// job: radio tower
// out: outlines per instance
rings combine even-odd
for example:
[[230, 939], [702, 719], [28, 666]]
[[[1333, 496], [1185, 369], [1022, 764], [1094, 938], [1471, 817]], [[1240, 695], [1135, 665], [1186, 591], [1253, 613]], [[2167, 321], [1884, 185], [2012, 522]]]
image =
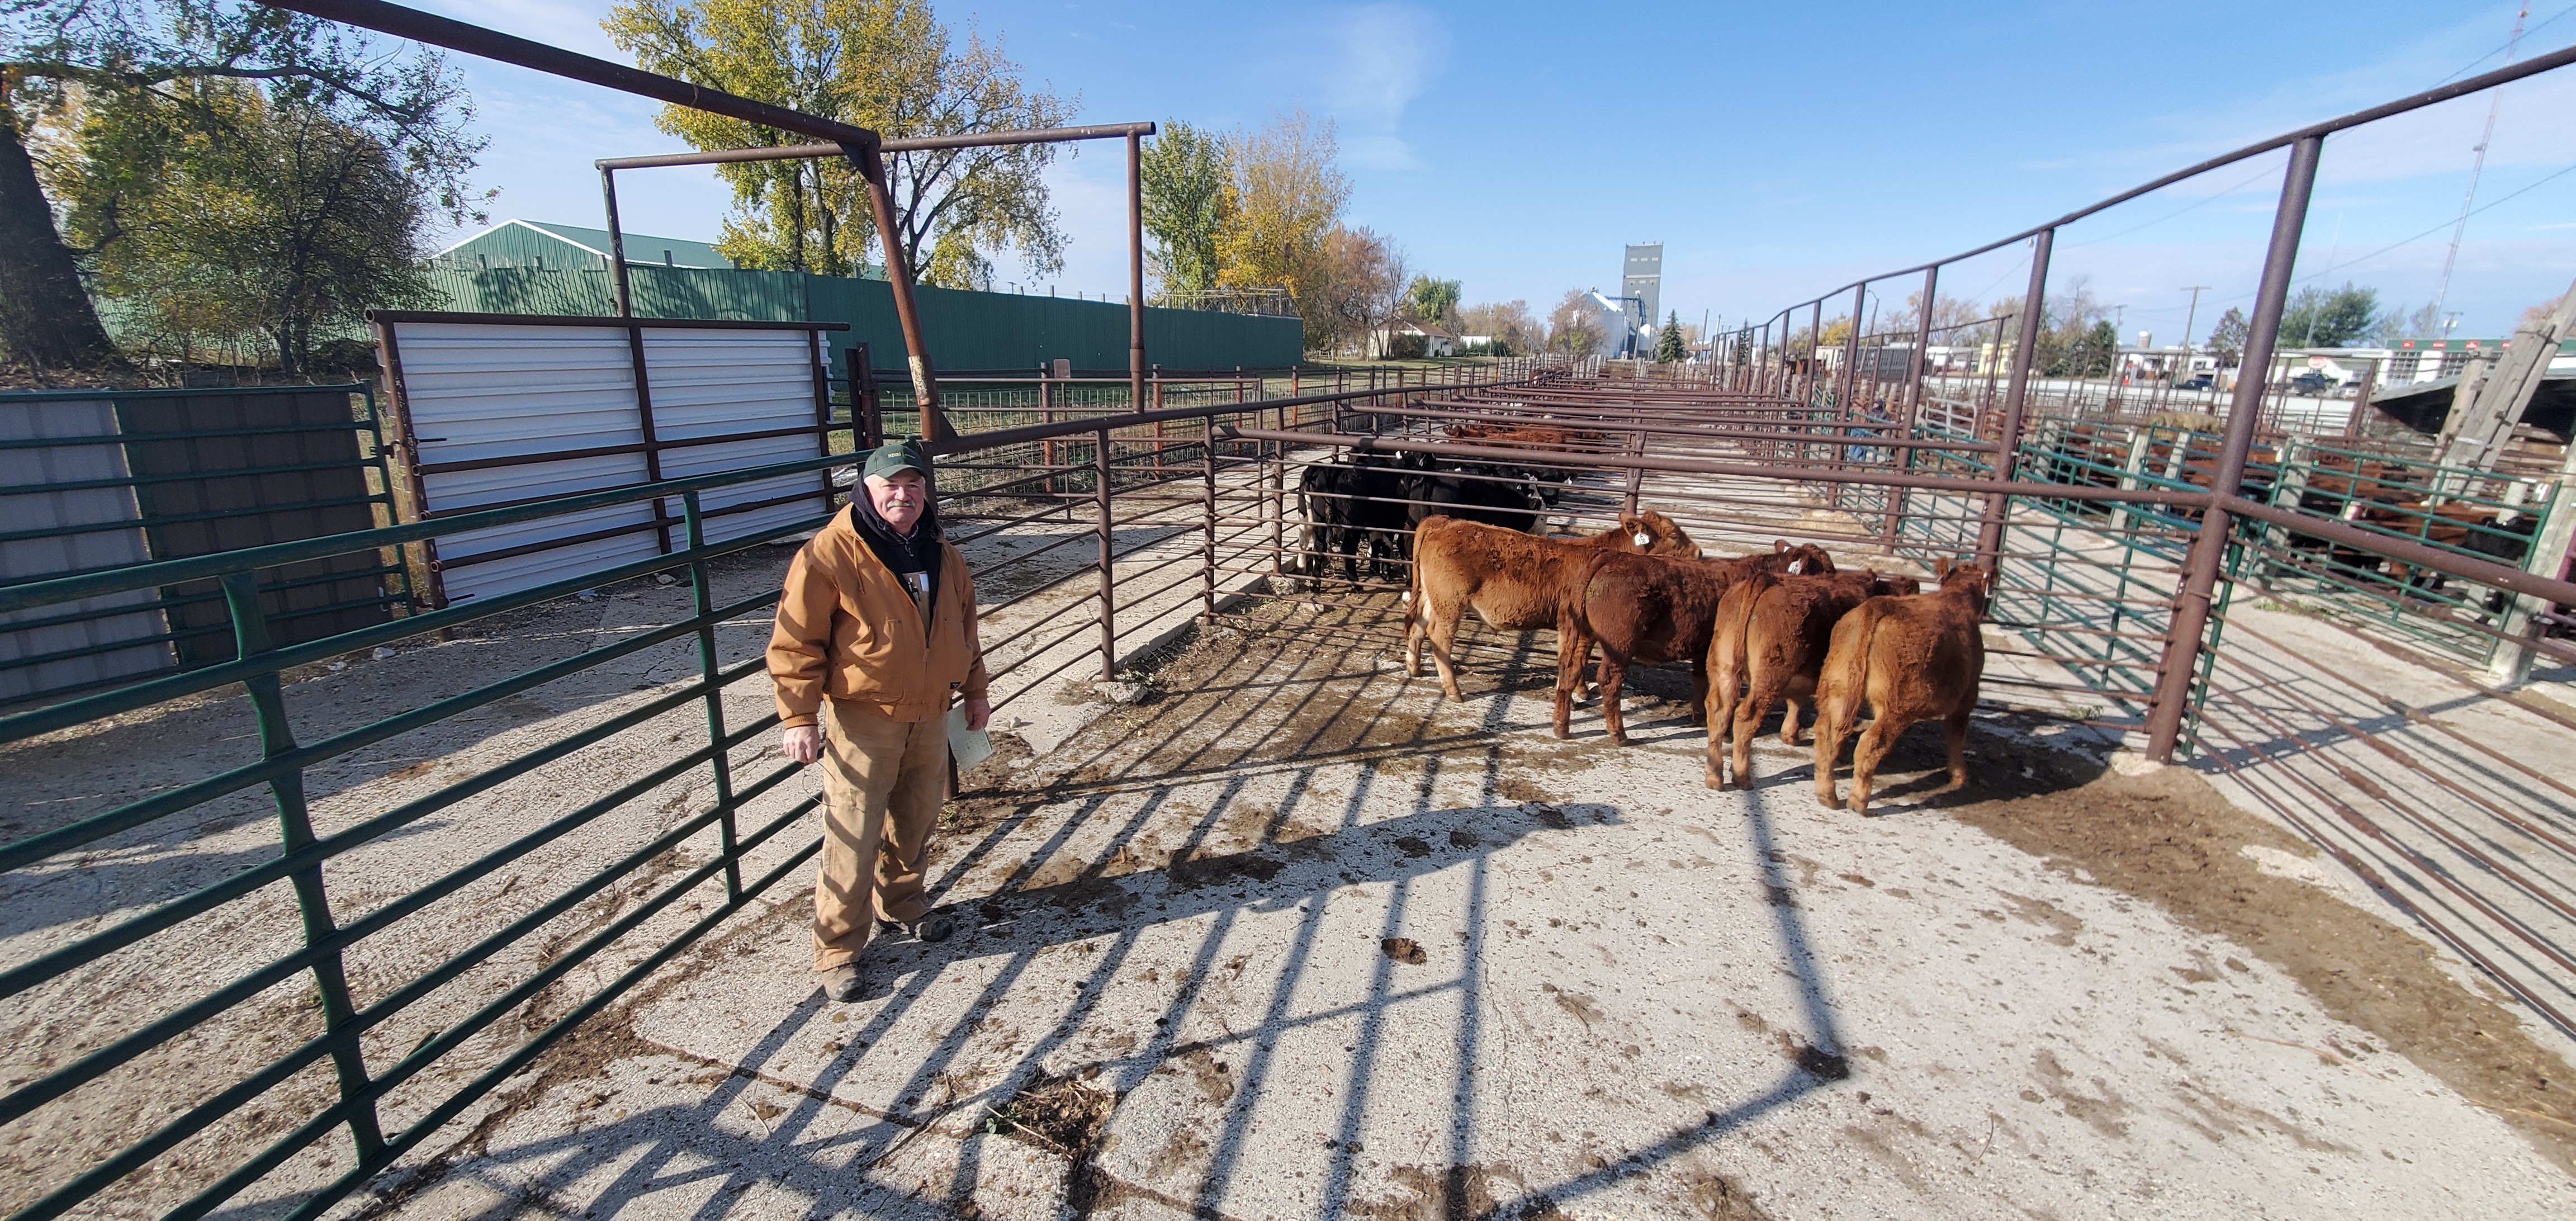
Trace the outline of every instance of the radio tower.
[[[2440, 317], [2461, 242], [2482, 171], [2501, 101], [2501, 87], [2490, 91], [2490, 108], [2479, 144], [2475, 146], [2472, 175], [2449, 247], [2433, 304], [2433, 315]], [[2518, 12], [2506, 52], [2505, 67], [2513, 63], [2529, 12], [2525, 3]]]

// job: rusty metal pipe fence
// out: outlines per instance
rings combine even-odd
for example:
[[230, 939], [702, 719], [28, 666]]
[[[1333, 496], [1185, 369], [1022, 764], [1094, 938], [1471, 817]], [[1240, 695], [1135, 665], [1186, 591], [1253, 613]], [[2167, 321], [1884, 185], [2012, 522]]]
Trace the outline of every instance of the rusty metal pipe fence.
[[[0, 749], [188, 715], [193, 700], [246, 720], [257, 754], [50, 816], [0, 845], [0, 887], [16, 902], [115, 857], [142, 859], [225, 829], [235, 795], [263, 795], [276, 837], [175, 894], [78, 904], [16, 937], [0, 977], [33, 1066], [0, 1094], [0, 1135], [50, 1152], [0, 1189], [17, 1219], [85, 1209], [198, 1217], [232, 1205], [316, 1217], [409, 1156], [556, 1043], [806, 864], [821, 842], [797, 826], [821, 801], [771, 752], [759, 631], [777, 595], [757, 548], [818, 526], [822, 518], [708, 545], [698, 501], [710, 489], [845, 463], [834, 455], [277, 545], [0, 586], [0, 614], [203, 580], [222, 589], [235, 651], [230, 660], [0, 717]], [[2193, 718], [2221, 666], [2267, 677], [2266, 657], [2221, 646], [2227, 597], [2254, 563], [2285, 582], [2401, 567], [2543, 604], [2576, 602], [2576, 585], [2382, 522], [2340, 520], [2278, 491], [2297, 455], [2254, 461], [2261, 384], [2239, 385], [2224, 434], [2146, 439], [2139, 463], [2030, 422], [2031, 353], [2056, 229], [2143, 193], [2278, 147], [2292, 149], [2246, 358], [2268, 360], [2324, 135], [2576, 61], [2576, 47], [2236, 151], [1961, 256], [1844, 286], [1859, 302], [1877, 280], [1923, 274], [1927, 309], [1940, 267], [2029, 238], [2036, 247], [2014, 366], [1997, 410], [1950, 411], [1925, 393], [1919, 359], [1903, 379], [1859, 378], [1853, 344], [1832, 371], [1815, 351], [1825, 297], [1780, 311], [1744, 362], [1668, 376], [1640, 366], [1516, 369], [1516, 383], [1422, 376], [1280, 396], [1266, 380], [1224, 401], [1155, 408], [1141, 370], [1131, 371], [1128, 410], [945, 436], [926, 362], [912, 381], [937, 453], [963, 477], [940, 490], [941, 513], [970, 559], [999, 708], [1068, 673], [1114, 679], [1199, 624], [1276, 625], [1383, 645], [1401, 638], [1393, 567], [1341, 588], [1302, 535], [1301, 472], [1358, 448], [1561, 473], [1551, 525], [1599, 529], [1631, 507], [1666, 510], [1718, 554], [1767, 548], [1773, 538], [1822, 543], [1846, 569], [1972, 553], [1998, 565], [1994, 621], [2020, 638], [2009, 683], [2139, 739], [2159, 758], [2195, 745], [2262, 796], [2303, 788], [2455, 893], [2456, 908], [2398, 895], [2441, 938], [2563, 1025], [2565, 1017], [2496, 944], [2566, 968], [2565, 940], [2523, 908], [2570, 916], [2561, 894], [2463, 837], [2455, 849], [2508, 871], [2509, 897], [2455, 879], [2413, 838], [2425, 812], [2394, 798], [2384, 819], [2353, 808], [2298, 761], [2318, 751], [2272, 708]], [[281, 564], [381, 551], [445, 534], [660, 498], [682, 501], [686, 548], [305, 643], [278, 641], [253, 574]], [[389, 715], [333, 716], [303, 666], [525, 613], [658, 573], [686, 577], [689, 612]], [[368, 750], [498, 712], [504, 701], [668, 644], [692, 650], [693, 676], [623, 693], [499, 746], [500, 762], [391, 797], [341, 796], [339, 773], [378, 767]], [[284, 4], [430, 40], [875, 151], [876, 136], [732, 99], [368, 0]], [[1479, 418], [1580, 432], [1556, 451], [1478, 443], [1446, 429]], [[581, 763], [613, 743], [650, 743], [651, 767], [603, 780]], [[489, 803], [515, 802], [546, 820], [498, 828]], [[1787, 348], [1793, 321], [1810, 327], [1803, 356]], [[427, 843], [459, 859], [424, 870]], [[2570, 511], [2564, 486], [2537, 514]]]
[[[195, 1218], [252, 1198], [291, 1216], [317, 1216], [407, 1155], [563, 1037], [806, 863], [821, 841], [800, 823], [821, 800], [773, 751], [762, 648], [782, 553], [762, 550], [820, 526], [821, 516], [719, 544], [706, 543], [700, 497], [725, 486], [841, 464], [836, 455], [287, 543], [0, 586], [0, 613], [19, 614], [203, 580], [222, 590], [235, 656], [0, 717], [0, 749], [23, 753], [50, 736], [180, 716], [209, 699], [247, 719], [256, 753], [27, 827], [0, 847], [0, 889], [16, 904], [100, 864], [227, 826], [213, 814], [260, 793], [277, 830], [265, 850], [134, 907], [110, 899], [36, 922], [0, 963], [0, 999], [15, 1017], [35, 1069], [0, 1094], [0, 1132], [23, 1148], [30, 1132], [69, 1133], [0, 1193], [15, 1219], [101, 1208]], [[929, 446], [972, 476], [940, 490], [942, 518], [971, 559], [997, 706], [1007, 708], [1060, 674], [1108, 678], [1251, 591], [1227, 587], [1215, 557], [1263, 547], [1263, 527], [1221, 529], [1216, 500], [1274, 485], [1288, 458], [1281, 444], [1231, 438], [1229, 427], [1287, 427], [1402, 410], [1435, 390], [1406, 385], [1128, 413], [992, 431]], [[254, 574], [341, 555], [374, 556], [436, 536], [668, 497], [682, 502], [688, 546], [657, 556], [306, 642], [281, 641]], [[337, 716], [317, 663], [516, 622], [598, 591], [648, 587], [657, 572], [684, 578], [690, 613], [388, 715]], [[326, 781], [424, 732], [442, 732], [664, 644], [694, 651], [693, 676], [615, 699], [544, 738], [511, 742], [496, 763], [401, 798], [341, 799]], [[557, 811], [533, 826], [445, 846], [453, 866], [425, 872], [387, 857], [496, 816], [492, 804]], [[604, 782], [581, 763], [596, 750], [653, 742], [653, 767]], [[189, 946], [284, 941], [292, 949], [221, 965]], [[110, 1012], [96, 1012], [93, 990], [121, 976], [159, 980]], [[565, 852], [533, 887], [499, 876]], [[115, 1102], [140, 1090], [159, 1102], [139, 1111]], [[431, 962], [403, 950], [412, 941], [442, 947]], [[177, 977], [160, 964], [201, 962]], [[83, 1019], [58, 1031], [47, 1014]]]

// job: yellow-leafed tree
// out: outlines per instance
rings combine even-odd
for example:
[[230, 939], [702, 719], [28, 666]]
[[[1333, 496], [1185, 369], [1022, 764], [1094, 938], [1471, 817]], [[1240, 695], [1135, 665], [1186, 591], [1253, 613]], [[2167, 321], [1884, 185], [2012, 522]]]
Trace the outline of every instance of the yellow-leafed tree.
[[[645, 69], [901, 138], [1063, 126], [1074, 103], [1023, 83], [1018, 65], [972, 29], [959, 44], [923, 0], [623, 0], [602, 26]], [[894, 153], [886, 158], [897, 245], [921, 282], [965, 289], [989, 287], [995, 254], [1010, 248], [1042, 275], [1060, 269], [1064, 241], [1041, 173], [1059, 151], [1049, 144]], [[877, 260], [875, 224], [858, 173], [842, 158], [817, 158], [720, 166], [737, 204], [717, 248], [740, 266], [846, 275]], [[812, 143], [811, 137], [680, 107], [665, 107], [656, 124], [703, 150]]]

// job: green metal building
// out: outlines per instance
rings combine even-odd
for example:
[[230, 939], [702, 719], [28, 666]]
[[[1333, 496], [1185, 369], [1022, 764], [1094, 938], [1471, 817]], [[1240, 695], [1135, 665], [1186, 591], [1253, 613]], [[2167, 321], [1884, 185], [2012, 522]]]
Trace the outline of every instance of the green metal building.
[[[889, 285], [882, 280], [738, 269], [706, 243], [628, 233], [624, 237], [634, 311], [640, 316], [768, 321], [841, 321], [852, 330], [828, 334], [836, 371], [850, 343], [868, 343], [874, 364], [901, 368], [905, 351]], [[1062, 358], [1085, 370], [1124, 369], [1128, 361], [1128, 308], [1122, 303], [918, 287], [915, 292], [935, 366], [945, 370], [1024, 370]], [[605, 230], [513, 219], [451, 246], [431, 260], [430, 277], [451, 311], [602, 316], [615, 314]], [[1144, 312], [1148, 362], [1170, 370], [1273, 369], [1296, 365], [1304, 352], [1300, 319], [1150, 307]]]
[[[605, 270], [609, 265], [610, 236], [604, 229], [512, 219], [453, 244], [430, 259], [433, 269], [478, 271], [496, 268], [525, 268], [537, 270]], [[708, 243], [628, 233], [624, 237], [629, 264], [731, 270], [735, 265]]]

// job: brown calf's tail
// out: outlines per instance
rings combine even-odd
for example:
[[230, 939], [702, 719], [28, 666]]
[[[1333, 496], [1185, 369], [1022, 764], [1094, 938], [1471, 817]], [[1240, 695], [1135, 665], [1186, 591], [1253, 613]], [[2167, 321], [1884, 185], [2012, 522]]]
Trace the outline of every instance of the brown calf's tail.
[[1721, 607], [1726, 606], [1725, 597], [1740, 598], [1741, 603], [1732, 619], [1718, 623], [1712, 635], [1711, 672], [1715, 671], [1720, 659], [1732, 660], [1740, 667], [1744, 664], [1749, 638], [1749, 626], [1759, 599], [1778, 582], [1766, 571], [1757, 570], [1721, 597]]
[[[1822, 669], [1818, 677], [1816, 698], [1819, 717], [1825, 716], [1825, 699], [1828, 692], [1845, 692], [1854, 715], [1866, 697], [1869, 660], [1877, 627], [1884, 618], [1884, 611], [1865, 600], [1836, 623]], [[1843, 648], [1847, 638], [1857, 647]]]

